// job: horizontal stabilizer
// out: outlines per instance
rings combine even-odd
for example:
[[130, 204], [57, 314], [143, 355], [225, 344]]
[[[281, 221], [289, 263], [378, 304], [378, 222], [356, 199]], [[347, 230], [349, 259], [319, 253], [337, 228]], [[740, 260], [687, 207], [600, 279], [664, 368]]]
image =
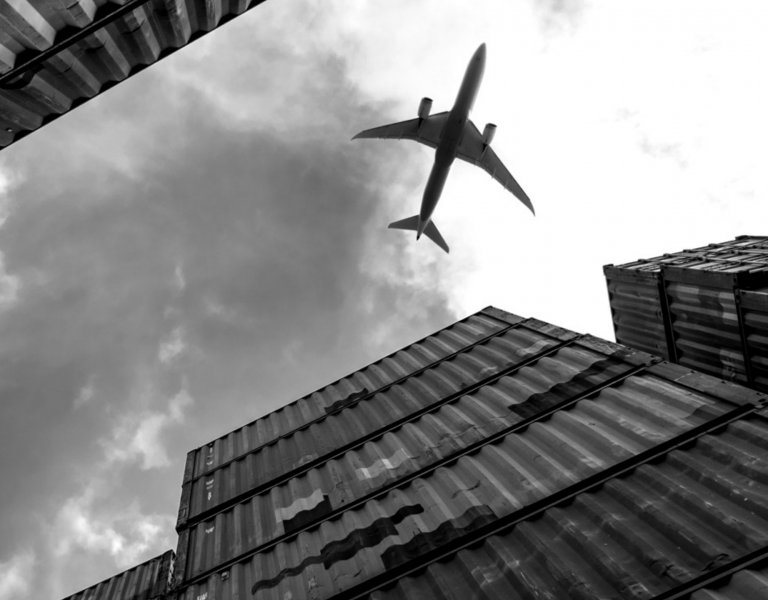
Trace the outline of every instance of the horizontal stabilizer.
[[424, 229], [424, 234], [432, 240], [436, 244], [447, 253], [449, 253], [449, 248], [447, 244], [438, 230], [433, 221], [430, 220], [425, 230]]
[[[449, 253], [449, 248], [439, 231], [432, 221], [430, 219], [423, 233], [436, 244], [447, 253]], [[388, 227], [391, 229], [398, 229], [418, 231], [419, 225], [419, 216], [418, 215], [391, 223]]]
[[419, 219], [419, 215], [414, 216], [398, 221], [389, 224], [388, 228], [393, 229], [400, 229], [407, 230], [418, 231]]

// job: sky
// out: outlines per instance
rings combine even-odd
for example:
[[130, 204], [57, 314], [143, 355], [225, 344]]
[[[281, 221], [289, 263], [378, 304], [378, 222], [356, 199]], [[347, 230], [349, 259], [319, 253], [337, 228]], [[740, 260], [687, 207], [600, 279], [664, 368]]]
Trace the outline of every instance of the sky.
[[[735, 2], [635, 0], [390, 0], [381, 3], [352, 0], [270, 0], [0, 152], [0, 600], [59, 599], [176, 546], [175, 523], [186, 452], [489, 305], [614, 340], [602, 266], [766, 232], [768, 185], [765, 172], [768, 92], [763, 63], [768, 51], [768, 5], [759, 0]], [[417, 213], [433, 152], [409, 141], [349, 140], [361, 129], [414, 117], [422, 96], [434, 98], [433, 112], [450, 109], [469, 58], [482, 41], [488, 52], [484, 80], [471, 116], [481, 130], [486, 121], [499, 125], [493, 147], [533, 200], [536, 217], [480, 169], [455, 162], [434, 217], [452, 253], [407, 232], [386, 230], [388, 223]]]

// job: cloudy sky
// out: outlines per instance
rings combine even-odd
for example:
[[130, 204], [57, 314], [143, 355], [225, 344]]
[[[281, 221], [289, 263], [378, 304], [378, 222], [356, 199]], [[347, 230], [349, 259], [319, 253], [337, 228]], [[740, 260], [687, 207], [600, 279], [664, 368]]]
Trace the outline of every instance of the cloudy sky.
[[[601, 266], [767, 231], [768, 180], [765, 176], [768, 92], [763, 61], [768, 54], [768, 6], [764, 2], [565, 0], [386, 0], [271, 0], [0, 153], [0, 600], [62, 597], [176, 546], [175, 524], [185, 452], [487, 305], [613, 339]], [[481, 127], [490, 120], [499, 126], [493, 146], [536, 204], [536, 218], [483, 171], [456, 163], [434, 217], [451, 248], [450, 255], [406, 232], [386, 230], [386, 223], [416, 214], [431, 163], [431, 150], [410, 142], [349, 140], [360, 129], [414, 117], [421, 96], [432, 96], [434, 112], [450, 108], [468, 60], [481, 41], [489, 47], [485, 78], [471, 118]]]

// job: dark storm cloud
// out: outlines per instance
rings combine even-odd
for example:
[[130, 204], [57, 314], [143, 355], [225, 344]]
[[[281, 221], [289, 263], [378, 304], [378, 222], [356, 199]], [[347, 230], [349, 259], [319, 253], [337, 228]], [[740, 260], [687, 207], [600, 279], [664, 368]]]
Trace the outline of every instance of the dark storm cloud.
[[[21, 175], [0, 240], [6, 271], [19, 278], [18, 302], [0, 315], [0, 423], [0, 470], [5, 485], [0, 486], [0, 563], [33, 549], [38, 563], [61, 575], [59, 583], [42, 582], [35, 597], [71, 593], [125, 567], [117, 562], [119, 543], [131, 542], [139, 560], [159, 553], [176, 540], [169, 526], [175, 515], [185, 451], [317, 388], [453, 320], [442, 298], [409, 283], [375, 275], [387, 269], [366, 269], [360, 261], [377, 261], [375, 247], [383, 243], [382, 258], [403, 269], [404, 262], [379, 217], [379, 170], [371, 150], [349, 143], [351, 123], [369, 119], [372, 109], [358, 100], [339, 56], [319, 54], [311, 64], [294, 65], [291, 51], [279, 52], [273, 43], [265, 71], [271, 72], [270, 105], [284, 102], [289, 119], [254, 124], [230, 118], [213, 100], [178, 82], [172, 86], [158, 65], [7, 150], [5, 166]], [[254, 43], [247, 54], [257, 65], [260, 48]], [[131, 529], [144, 515], [148, 519], [144, 530]], [[293, 130], [292, 121], [316, 126]], [[314, 76], [302, 82], [296, 71]], [[51, 542], [52, 530], [64, 538]]]

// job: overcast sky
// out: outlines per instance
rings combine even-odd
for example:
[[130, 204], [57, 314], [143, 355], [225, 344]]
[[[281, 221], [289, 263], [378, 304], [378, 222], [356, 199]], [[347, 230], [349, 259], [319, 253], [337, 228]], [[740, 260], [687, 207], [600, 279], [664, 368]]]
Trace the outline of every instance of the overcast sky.
[[[768, 6], [763, 2], [528, 0], [323, 0], [270, 0], [0, 153], [0, 600], [59, 599], [172, 547], [185, 452], [489, 304], [613, 340], [602, 266], [768, 231], [766, 77]], [[385, 229], [388, 223], [417, 213], [433, 154], [412, 142], [349, 139], [361, 129], [414, 117], [422, 95], [434, 98], [433, 111], [449, 110], [470, 56], [481, 42], [487, 42], [486, 75], [471, 117], [480, 128], [489, 121], [499, 125], [493, 147], [532, 198], [536, 218], [482, 170], [456, 163], [433, 218], [451, 247], [450, 255], [412, 233]]]

